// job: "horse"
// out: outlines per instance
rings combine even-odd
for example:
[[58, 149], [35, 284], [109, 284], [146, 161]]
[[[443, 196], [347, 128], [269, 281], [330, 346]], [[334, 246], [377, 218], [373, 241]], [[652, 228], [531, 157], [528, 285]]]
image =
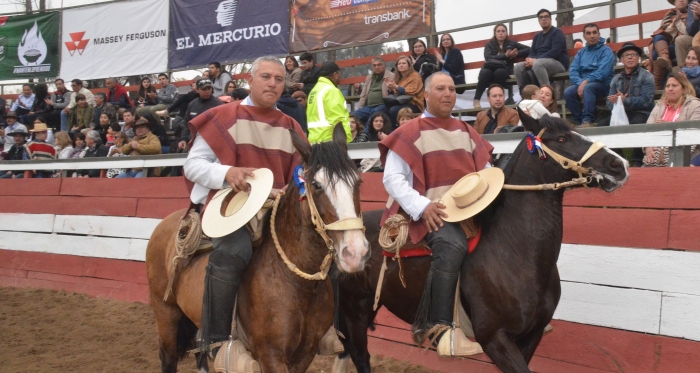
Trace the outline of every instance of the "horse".
[[[254, 359], [260, 363], [263, 372], [305, 372], [318, 350], [319, 341], [332, 325], [334, 314], [334, 292], [326, 271], [317, 281], [304, 279], [290, 270], [295, 264], [297, 270], [314, 273], [320, 266], [330, 266], [329, 258], [334, 258], [339, 273], [350, 273], [362, 270], [369, 255], [369, 244], [361, 227], [359, 188], [361, 180], [356, 167], [348, 156], [344, 128], [336, 126], [332, 141], [311, 146], [291, 129], [292, 143], [303, 159], [306, 194], [301, 195], [299, 186], [293, 180], [286, 186], [286, 190], [276, 201], [276, 217], [272, 211], [266, 214], [262, 245], [255, 249], [251, 260], [243, 276], [237, 302], [238, 317], [247, 337], [248, 347]], [[181, 269], [167, 301], [163, 300], [168, 282], [167, 264], [176, 256], [174, 247], [178, 224], [185, 211], [181, 210], [166, 217], [154, 230], [147, 247], [146, 262], [151, 304], [156, 318], [162, 373], [176, 372], [178, 363], [194, 345], [194, 337], [200, 327], [205, 274], [209, 253], [195, 256], [188, 265]], [[329, 226], [355, 220], [355, 228], [330, 230]], [[201, 372], [208, 372], [207, 358], [199, 358], [198, 366]], [[280, 259], [284, 253], [290, 264]]]
[[[474, 218], [481, 227], [481, 238], [474, 252], [468, 255], [462, 266], [459, 287], [461, 303], [472, 322], [476, 340], [496, 366], [504, 372], [530, 372], [528, 365], [543, 335], [544, 329], [551, 320], [560, 298], [560, 279], [556, 265], [562, 241], [562, 206], [564, 187], [545, 191], [525, 190], [504, 189], [493, 203]], [[525, 130], [533, 134], [541, 133], [541, 142], [554, 154], [546, 153], [544, 159], [528, 150], [525, 138], [517, 147], [504, 170], [507, 185], [522, 185], [561, 183], [579, 179], [578, 183], [610, 192], [624, 184], [628, 178], [628, 162], [606, 148], [601, 148], [576, 131], [564, 120], [547, 116], [538, 121], [520, 111], [520, 118]], [[335, 373], [345, 372], [349, 356], [360, 373], [370, 372], [370, 357], [367, 346], [367, 329], [375, 326], [374, 296], [382, 262], [382, 250], [378, 243], [379, 223], [382, 211], [364, 212], [366, 235], [372, 246], [372, 255], [363, 274], [345, 277], [340, 283], [339, 330], [344, 337], [345, 352], [336, 358]], [[414, 324], [431, 261], [429, 257], [402, 259], [405, 289], [399, 278], [399, 265], [393, 260], [388, 261], [379, 303], [405, 322]], [[596, 152], [582, 163], [583, 176], [569, 167], [592, 152]]]

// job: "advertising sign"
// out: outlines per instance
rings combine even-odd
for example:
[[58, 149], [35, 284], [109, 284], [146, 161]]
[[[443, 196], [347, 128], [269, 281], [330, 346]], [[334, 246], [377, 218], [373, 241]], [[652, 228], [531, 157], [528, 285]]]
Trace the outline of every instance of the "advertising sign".
[[0, 80], [37, 78], [35, 77], [56, 77], [59, 70], [58, 45], [58, 40], [60, 16], [58, 12], [51, 12], [35, 15], [28, 15], [0, 17]]

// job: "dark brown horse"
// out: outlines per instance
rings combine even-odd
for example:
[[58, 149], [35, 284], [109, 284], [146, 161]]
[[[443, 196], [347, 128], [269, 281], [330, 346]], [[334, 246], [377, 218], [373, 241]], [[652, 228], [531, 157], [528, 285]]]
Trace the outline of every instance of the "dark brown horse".
[[[481, 239], [475, 251], [466, 258], [461, 271], [460, 290], [462, 303], [473, 324], [476, 339], [490, 359], [504, 372], [530, 372], [528, 365], [543, 335], [544, 328], [551, 320], [560, 298], [560, 280], [556, 265], [562, 241], [562, 204], [564, 189], [548, 191], [527, 191], [503, 190], [491, 206], [477, 215], [476, 220], [482, 227]], [[382, 261], [382, 250], [377, 241], [381, 211], [364, 213], [367, 237], [372, 244], [373, 252], [364, 275], [349, 276], [340, 283], [340, 330], [347, 338], [344, 342], [346, 352], [337, 363], [336, 373], [344, 371], [349, 353], [359, 372], [370, 372], [369, 357], [367, 346], [367, 328], [372, 327], [376, 312], [372, 310], [374, 294]], [[429, 257], [404, 259], [402, 263], [407, 287], [401, 285], [396, 261], [388, 261], [380, 303], [401, 319], [409, 323], [413, 322], [420, 303], [423, 287], [431, 262]], [[566, 182], [578, 177], [578, 173], [563, 168], [549, 156], [544, 160], [529, 152], [524, 139], [517, 148], [504, 170], [507, 185], [528, 185]], [[537, 134], [545, 127], [542, 142], [553, 151], [570, 159], [579, 160], [593, 144], [589, 139], [573, 131], [568, 123], [558, 118], [546, 117], [538, 121], [520, 112], [520, 118], [527, 131]], [[628, 179], [627, 162], [604, 147], [582, 164], [593, 172], [588, 186], [597, 186], [608, 192], [620, 187]]]
[[[248, 337], [248, 346], [254, 358], [261, 364], [263, 372], [305, 372], [317, 353], [319, 341], [332, 324], [334, 311], [333, 292], [330, 280], [313, 281], [303, 279], [292, 272], [283, 262], [271, 238], [268, 213], [262, 246], [256, 249], [244, 275], [238, 302], [238, 314]], [[182, 271], [167, 302], [163, 300], [168, 281], [167, 266], [175, 255], [174, 244], [179, 218], [184, 214], [182, 210], [166, 217], [154, 231], [148, 244], [146, 259], [151, 302], [157, 321], [162, 372], [176, 372], [178, 361], [192, 345], [197, 329], [200, 325], [205, 271], [209, 254], [197, 256]], [[292, 131], [292, 141], [304, 160], [307, 194], [311, 194], [323, 222], [329, 224], [341, 220], [357, 218], [360, 212], [359, 191], [360, 178], [354, 164], [348, 157], [345, 142], [345, 133], [341, 126], [334, 131], [334, 141], [311, 147]], [[318, 272], [324, 258], [329, 252], [329, 248], [317, 232], [311, 219], [308, 199], [301, 200], [300, 191], [295, 182], [291, 182], [279, 202], [275, 225], [277, 237], [286, 256], [303, 271], [312, 274]], [[333, 242], [337, 267], [344, 272], [362, 271], [369, 254], [369, 245], [361, 229], [326, 232]], [[200, 371], [208, 371], [207, 359], [201, 359]]]

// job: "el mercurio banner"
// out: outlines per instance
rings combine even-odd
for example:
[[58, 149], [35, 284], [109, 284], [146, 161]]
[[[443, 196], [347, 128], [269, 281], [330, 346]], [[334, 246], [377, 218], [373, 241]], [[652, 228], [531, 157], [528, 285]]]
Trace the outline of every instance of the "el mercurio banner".
[[431, 0], [406, 0], [402, 1], [390, 0], [292, 0], [290, 47], [292, 52], [299, 52], [316, 49], [349, 46], [365, 43], [402, 39], [429, 33], [431, 16]]
[[21, 79], [56, 76], [59, 70], [58, 41], [60, 16], [58, 12], [50, 12], [37, 15], [25, 15], [0, 17], [0, 80]]

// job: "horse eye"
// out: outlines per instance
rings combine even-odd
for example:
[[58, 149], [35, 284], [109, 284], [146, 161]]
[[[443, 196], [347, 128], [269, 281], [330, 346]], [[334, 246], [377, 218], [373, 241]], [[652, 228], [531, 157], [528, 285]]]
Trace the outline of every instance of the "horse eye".
[[318, 181], [314, 180], [312, 182], [313, 187], [317, 189], [322, 189], [322, 187], [320, 183]]

